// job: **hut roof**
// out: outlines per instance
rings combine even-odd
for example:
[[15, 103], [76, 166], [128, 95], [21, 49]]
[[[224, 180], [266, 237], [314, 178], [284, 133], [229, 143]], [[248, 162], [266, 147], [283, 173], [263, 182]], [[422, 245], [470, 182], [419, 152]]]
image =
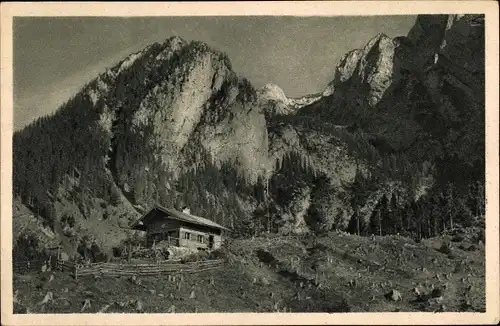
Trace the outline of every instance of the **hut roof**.
[[161, 213], [174, 219], [194, 224], [206, 226], [217, 229], [228, 230], [229, 229], [219, 224], [208, 219], [190, 214], [176, 210], [172, 208], [168, 208], [158, 205], [156, 205], [147, 212], [140, 218], [130, 225], [130, 228], [140, 230], [145, 230], [145, 224], [148, 218], [152, 213], [156, 211]]

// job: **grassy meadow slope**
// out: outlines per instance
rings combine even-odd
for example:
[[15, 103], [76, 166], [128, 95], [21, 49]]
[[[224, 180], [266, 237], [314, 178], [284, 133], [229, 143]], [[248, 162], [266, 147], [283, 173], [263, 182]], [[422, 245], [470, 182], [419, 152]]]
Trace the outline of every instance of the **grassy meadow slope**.
[[[82, 312], [144, 312], [148, 313], [185, 312], [333, 312], [394, 311], [485, 311], [484, 249], [477, 229], [469, 228], [458, 234], [428, 239], [418, 243], [410, 239], [397, 236], [389, 236], [369, 238], [335, 232], [331, 232], [319, 237], [314, 241], [306, 238], [274, 236], [232, 241], [226, 252], [227, 264], [223, 269], [183, 275], [170, 279], [166, 276], [136, 279], [88, 277], [74, 280], [70, 275], [56, 272], [51, 282], [49, 272], [26, 275], [14, 275], [15, 312], [80, 313], [86, 299], [90, 299], [90, 306]], [[39, 304], [48, 292], [52, 292], [53, 300], [45, 304]], [[386, 297], [393, 289], [401, 295], [396, 300]], [[449, 243], [448, 247], [442, 246], [443, 242]]]

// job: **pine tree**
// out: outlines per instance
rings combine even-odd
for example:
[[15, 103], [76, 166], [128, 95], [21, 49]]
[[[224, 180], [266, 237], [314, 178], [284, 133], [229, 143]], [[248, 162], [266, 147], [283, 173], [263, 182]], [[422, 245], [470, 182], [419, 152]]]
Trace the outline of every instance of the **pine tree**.
[[402, 221], [400, 216], [401, 216], [399, 211], [395, 192], [393, 192], [391, 196], [391, 197], [389, 205], [389, 216], [388, 220], [390, 221], [392, 234], [395, 234], [399, 233], [402, 229]]
[[453, 229], [454, 225], [454, 221], [457, 215], [457, 207], [455, 197], [455, 192], [454, 187], [452, 183], [448, 183], [446, 187], [444, 196], [445, 202], [445, 212], [447, 219], [447, 224], [449, 223], [450, 228]]
[[476, 194], [477, 210], [476, 215], [479, 216], [484, 216], [485, 212], [485, 203], [486, 205], [485, 198], [485, 189], [484, 182], [482, 181], [477, 181], [476, 184]]
[[359, 213], [359, 209], [362, 204], [365, 197], [366, 187], [366, 182], [358, 167], [354, 180], [354, 181], [351, 187], [352, 191], [351, 204], [352, 209], [353, 209], [356, 220], [356, 234], [360, 236], [361, 230], [361, 225]]
[[380, 202], [380, 235], [387, 234], [390, 229], [391, 225], [390, 215], [389, 210], [389, 202], [386, 194], [384, 194], [381, 199]]
[[380, 210], [381, 208], [381, 201], [379, 200], [376, 205], [374, 209], [370, 218], [370, 227], [369, 227], [371, 234], [377, 234], [382, 235], [381, 214]]

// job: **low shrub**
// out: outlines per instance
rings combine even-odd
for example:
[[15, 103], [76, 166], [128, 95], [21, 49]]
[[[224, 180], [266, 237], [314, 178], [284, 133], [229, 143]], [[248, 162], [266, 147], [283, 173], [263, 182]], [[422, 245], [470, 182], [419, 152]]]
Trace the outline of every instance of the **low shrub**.
[[124, 251], [122, 247], [113, 247], [112, 249], [113, 257], [118, 258], [120, 258], [122, 256], [123, 252]]
[[438, 251], [444, 254], [449, 255], [451, 254], [451, 249], [448, 243], [447, 242], [443, 242], [440, 247]]
[[96, 242], [89, 243], [89, 238], [85, 235], [81, 240], [80, 244], [77, 248], [77, 251], [84, 260], [89, 260], [93, 263], [102, 262], [107, 262], [109, 259], [108, 255], [100, 249]]
[[207, 259], [214, 260], [225, 259], [227, 258], [227, 254], [224, 250], [220, 249], [216, 249], [218, 250], [211, 251], [208, 256]]
[[60, 218], [62, 224], [65, 225], [70, 226], [68, 227], [73, 228], [75, 225], [75, 219], [73, 215], [65, 215], [61, 216], [61, 220]]
[[182, 258], [181, 259], [181, 263], [194, 262], [206, 260], [208, 259], [209, 255], [206, 251], [199, 251], [199, 252], [188, 255]]
[[13, 260], [18, 261], [24, 261], [33, 260], [46, 259], [47, 255], [44, 249], [40, 245], [38, 238], [32, 234], [22, 234], [17, 238], [13, 248]]

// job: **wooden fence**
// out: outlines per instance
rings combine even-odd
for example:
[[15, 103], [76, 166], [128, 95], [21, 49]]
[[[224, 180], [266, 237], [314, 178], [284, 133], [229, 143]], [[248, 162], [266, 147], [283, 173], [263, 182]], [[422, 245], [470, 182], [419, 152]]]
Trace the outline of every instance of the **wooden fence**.
[[225, 262], [224, 260], [209, 260], [194, 262], [181, 263], [178, 261], [165, 261], [154, 263], [137, 264], [123, 263], [106, 263], [80, 264], [59, 259], [52, 260], [38, 260], [17, 262], [13, 262], [13, 268], [15, 273], [22, 274], [32, 272], [43, 272], [42, 266], [44, 265], [54, 270], [71, 273], [76, 280], [79, 277], [99, 275], [104, 276], [153, 276], [186, 273], [192, 273], [221, 268]]
[[166, 261], [161, 263], [141, 264], [127, 264], [105, 263], [96, 263], [85, 266], [64, 262], [63, 267], [67, 270], [71, 270], [76, 280], [79, 277], [99, 275], [104, 276], [153, 276], [174, 274], [187, 273], [192, 273], [215, 269], [222, 267], [224, 264], [224, 260], [209, 260], [205, 261], [183, 263], [174, 263]]
[[13, 261], [13, 272], [21, 274], [38, 271], [39, 273], [42, 269], [42, 267], [46, 262], [46, 260], [32, 260], [28, 261]]
[[24, 261], [17, 261], [13, 260], [13, 273], [23, 274], [31, 272], [40, 272], [44, 270], [54, 270], [59, 269], [58, 266], [59, 263], [57, 257], [53, 256], [48, 259], [44, 259]]

